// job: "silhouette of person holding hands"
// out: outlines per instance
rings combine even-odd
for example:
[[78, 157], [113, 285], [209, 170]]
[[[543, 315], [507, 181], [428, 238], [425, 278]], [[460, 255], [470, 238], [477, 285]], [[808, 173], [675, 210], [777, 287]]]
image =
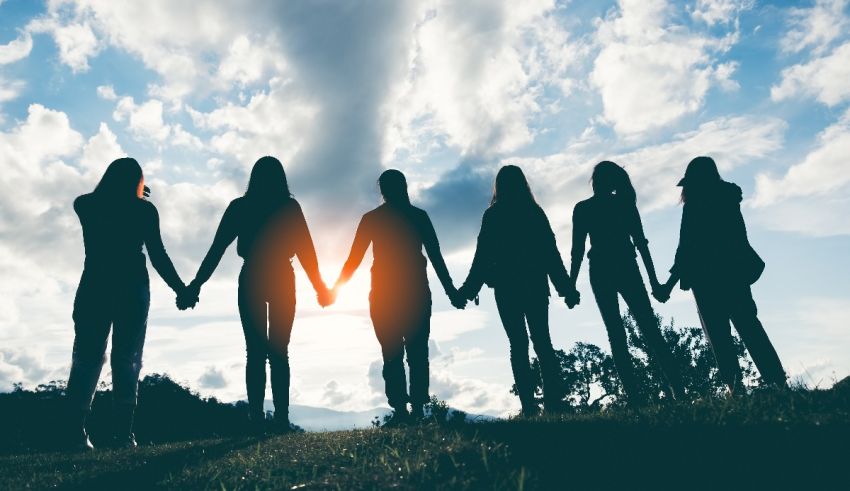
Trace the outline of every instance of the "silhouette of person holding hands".
[[626, 333], [620, 311], [618, 295], [626, 302], [646, 342], [652, 361], [659, 364], [667, 380], [670, 397], [684, 396], [681, 373], [663, 337], [636, 260], [636, 251], [640, 253], [653, 291], [658, 291], [660, 287], [636, 203], [636, 193], [626, 170], [614, 162], [604, 161], [595, 165], [592, 176], [593, 196], [576, 204], [573, 213], [573, 232], [570, 277], [576, 281], [584, 257], [586, 241], [590, 238], [591, 248], [588, 252], [590, 283], [611, 344], [612, 356], [630, 404], [641, 405], [643, 398], [634, 371], [634, 364], [628, 349]]
[[[383, 357], [383, 376], [388, 403], [395, 410], [391, 424], [404, 423], [409, 418], [407, 403], [411, 403], [412, 415], [416, 420], [423, 417], [423, 405], [429, 400], [429, 356], [428, 343], [430, 334], [431, 296], [427, 274], [427, 261], [422, 252], [423, 246], [435, 270], [444, 290], [454, 305], [462, 309], [466, 302], [459, 298], [442, 255], [435, 230], [427, 212], [410, 204], [405, 176], [398, 170], [391, 169], [383, 172], [377, 181], [384, 203], [364, 215], [358, 225], [349, 255], [334, 286], [335, 292], [350, 279], [362, 261], [370, 243], [373, 251], [374, 261], [371, 269], [370, 314]], [[405, 353], [410, 374], [409, 391], [404, 366]]]
[[142, 169], [134, 158], [120, 158], [111, 163], [93, 192], [75, 198], [74, 208], [82, 226], [85, 255], [84, 268], [74, 301], [73, 316], [75, 334], [71, 369], [67, 387], [67, 398], [71, 407], [72, 446], [83, 449], [93, 449], [86, 431], [86, 422], [104, 361], [108, 338], [112, 332], [111, 364], [113, 388], [114, 434], [116, 445], [127, 447], [136, 447], [133, 426], [150, 301], [149, 278], [142, 246], [146, 248], [152, 264], [161, 277], [176, 294], [183, 294], [185, 287], [166, 252], [161, 238], [157, 208], [145, 199], [151, 191], [145, 186]]
[[280, 432], [290, 431], [289, 396], [290, 374], [288, 347], [295, 314], [295, 278], [291, 259], [296, 255], [316, 291], [321, 306], [331, 304], [331, 295], [321, 277], [314, 245], [300, 205], [291, 195], [283, 166], [275, 157], [266, 156], [259, 159], [253, 167], [245, 194], [230, 203], [223, 215], [212, 244], [186, 294], [178, 299], [178, 306], [184, 309], [196, 303], [202, 286], [212, 275], [229, 245], [236, 239], [238, 255], [244, 259], [238, 285], [238, 306], [246, 343], [246, 384], [250, 419], [254, 433], [261, 434], [265, 431], [265, 414], [263, 406], [266, 386], [266, 360], [270, 366], [272, 392], [275, 409], [274, 430]]
[[709, 157], [701, 156], [693, 159], [688, 165], [684, 177], [677, 185], [682, 187], [681, 198], [683, 205], [679, 242], [669, 280], [659, 291], [657, 296], [660, 301], [666, 301], [677, 281], [683, 290], [692, 290], [698, 309], [702, 326], [716, 358], [720, 374], [733, 394], [742, 388], [742, 374], [733, 343], [730, 321], [733, 323], [762, 377], [767, 383], [782, 387], [786, 386], [786, 375], [777, 353], [758, 318], [756, 305], [752, 295], [751, 286], [762, 274], [765, 264], [749, 243], [745, 223], [741, 212], [742, 190], [738, 185], [722, 180], [714, 160]]
[[475, 299], [484, 283], [493, 288], [498, 311], [510, 344], [510, 360], [523, 415], [532, 416], [540, 412], [534, 397], [534, 385], [529, 359], [529, 334], [541, 366], [545, 409], [552, 412], [560, 411], [563, 406], [563, 392], [560, 369], [550, 337], [548, 318], [549, 278], [570, 308], [579, 302], [579, 297], [567, 272], [557, 247], [554, 233], [543, 209], [537, 204], [521, 168], [506, 164], [496, 175], [493, 196], [489, 207], [484, 213], [473, 262], [466, 280], [460, 289], [460, 295], [467, 300]]

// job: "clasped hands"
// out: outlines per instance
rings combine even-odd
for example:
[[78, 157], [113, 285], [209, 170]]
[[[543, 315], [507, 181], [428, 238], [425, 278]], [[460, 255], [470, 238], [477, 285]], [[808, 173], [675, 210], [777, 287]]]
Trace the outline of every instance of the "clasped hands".
[[652, 295], [655, 299], [661, 303], [665, 303], [669, 300], [674, 284], [673, 282], [668, 280], [668, 282], [664, 284], [660, 284], [657, 279], [651, 282]]
[[[185, 285], [178, 290], [175, 303], [179, 310], [184, 311], [190, 308], [194, 309], [199, 301], [200, 285], [193, 281], [190, 285]], [[338, 284], [333, 289], [329, 289], [323, 282], [319, 287], [317, 293], [317, 299], [320, 306], [325, 307], [333, 304], [336, 300]]]

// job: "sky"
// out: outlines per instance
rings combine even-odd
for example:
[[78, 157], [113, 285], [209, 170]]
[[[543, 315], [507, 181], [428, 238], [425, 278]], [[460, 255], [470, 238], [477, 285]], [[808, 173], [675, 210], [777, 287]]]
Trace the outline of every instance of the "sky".
[[[243, 193], [251, 166], [262, 155], [278, 156], [309, 222], [326, 282], [333, 283], [346, 256], [360, 215], [381, 203], [375, 180], [384, 168], [398, 168], [407, 175], [413, 202], [430, 213], [456, 285], [465, 278], [496, 170], [506, 163], [521, 165], [555, 229], [562, 256], [569, 258], [572, 206], [591, 194], [589, 178], [594, 163], [614, 159], [631, 174], [656, 266], [663, 273], [672, 264], [681, 213], [676, 185], [688, 161], [699, 154], [715, 157], [724, 178], [741, 185], [750, 240], [768, 266], [754, 290], [763, 323], [791, 377], [822, 388], [850, 374], [850, 259], [850, 164], [850, 7], [847, 0], [785, 1], [727, 0], [531, 0], [305, 1], [115, 2], [108, 0], [4, 0], [0, 8], [0, 390], [67, 378], [73, 338], [72, 302], [83, 264], [82, 232], [71, 205], [76, 196], [90, 192], [110, 161], [128, 155], [140, 161], [160, 215], [165, 245], [186, 283], [194, 276], [227, 203]], [[293, 403], [358, 411], [384, 405], [380, 352], [368, 316], [368, 260], [332, 306], [321, 310], [299, 265], [297, 314], [290, 347]], [[178, 312], [171, 291], [154, 275], [143, 373], [166, 373], [203, 394], [230, 401], [244, 398], [244, 345], [235, 302], [239, 260], [232, 246], [193, 310]], [[431, 341], [431, 392], [461, 410], [498, 415], [517, 410], [506, 342], [490, 289], [482, 292], [480, 305], [454, 311], [431, 270], [434, 310]], [[584, 302], [571, 311], [555, 296], [550, 305], [551, 334], [556, 348], [567, 350], [580, 340], [609, 348], [584, 268], [577, 282]], [[655, 305], [659, 314], [681, 326], [699, 325], [692, 295], [677, 289], [668, 303]]]

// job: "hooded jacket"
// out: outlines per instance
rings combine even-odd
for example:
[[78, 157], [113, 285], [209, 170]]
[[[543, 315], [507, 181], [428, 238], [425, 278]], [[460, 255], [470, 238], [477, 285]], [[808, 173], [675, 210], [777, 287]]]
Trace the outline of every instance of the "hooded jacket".
[[679, 275], [681, 288], [687, 290], [694, 286], [730, 284], [752, 284], [758, 279], [764, 268], [764, 263], [749, 243], [745, 223], [741, 212], [742, 190], [738, 185], [724, 181], [706, 186], [689, 186], [682, 214], [679, 243], [671, 273]]

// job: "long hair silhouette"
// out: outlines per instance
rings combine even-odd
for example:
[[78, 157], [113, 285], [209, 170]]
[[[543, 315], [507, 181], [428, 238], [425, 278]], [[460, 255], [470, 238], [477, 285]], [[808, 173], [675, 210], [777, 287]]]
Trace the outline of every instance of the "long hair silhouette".
[[255, 163], [244, 195], [232, 201], [225, 211], [211, 246], [187, 292], [187, 297], [177, 301], [184, 308], [194, 305], [203, 284], [210, 278], [230, 244], [237, 240], [237, 254], [244, 259], [238, 285], [238, 304], [246, 345], [246, 383], [250, 419], [254, 430], [259, 433], [265, 432], [265, 412], [263, 406], [267, 379], [266, 364], [270, 365], [272, 391], [275, 409], [275, 425], [279, 431], [289, 431], [289, 395], [290, 373], [288, 348], [295, 315], [295, 280], [292, 258], [297, 257], [313, 286], [323, 306], [330, 303], [330, 295], [320, 275], [315, 249], [302, 209], [291, 193], [283, 166], [279, 160], [265, 155]]
[[498, 172], [496, 176], [493, 189], [493, 194], [490, 202], [491, 206], [500, 203], [507, 205], [530, 205], [537, 204], [525, 175], [519, 167], [515, 165], [504, 165]]
[[385, 171], [379, 176], [378, 181], [380, 192], [385, 202], [392, 205], [411, 205], [408, 193], [406, 179], [403, 173], [395, 169], [390, 169]]
[[629, 176], [625, 169], [614, 162], [608, 161], [602, 161], [595, 166], [591, 178], [592, 188], [595, 195], [604, 195], [615, 194], [627, 202], [636, 203], [636, 193]]
[[153, 204], [143, 199], [147, 192], [141, 167], [134, 158], [120, 158], [110, 164], [92, 193], [80, 196], [73, 203], [81, 224], [85, 253], [83, 273], [75, 297], [73, 315], [75, 334], [71, 371], [67, 388], [74, 445], [91, 448], [84, 428], [102, 367], [108, 338], [112, 331], [111, 360], [116, 427], [116, 435], [123, 445], [135, 446], [132, 429], [150, 300], [149, 280], [143, 248], [147, 250], [151, 264], [178, 296], [185, 288], [162, 244], [158, 212]]
[[704, 156], [700, 156], [690, 160], [683, 178], [679, 181], [678, 186], [682, 186], [681, 199], [682, 203], [687, 202], [688, 198], [692, 196], [699, 196], [705, 190], [714, 187], [722, 182], [716, 163], [711, 157]]
[[142, 198], [144, 185], [142, 168], [135, 159], [127, 157], [114, 160], [107, 168], [102, 177], [96, 186], [93, 193], [97, 196], [109, 199], [121, 199]]
[[459, 296], [470, 300], [476, 298], [484, 283], [493, 288], [499, 314], [510, 345], [510, 360], [518, 395], [525, 415], [533, 415], [539, 412], [528, 354], [529, 336], [541, 365], [544, 405], [547, 411], [558, 411], [563, 405], [563, 388], [555, 352], [551, 342], [548, 320], [549, 284], [550, 279], [561, 297], [572, 297], [575, 290], [558, 251], [554, 233], [544, 211], [536, 202], [528, 182], [521, 169], [514, 165], [505, 165], [496, 174], [492, 200], [483, 217], [473, 261], [467, 278], [459, 292]]
[[251, 171], [247, 187], [244, 196], [252, 201], [265, 202], [283, 201], [288, 198], [292, 197], [283, 165], [277, 158], [270, 156], [264, 156], [257, 160]]

